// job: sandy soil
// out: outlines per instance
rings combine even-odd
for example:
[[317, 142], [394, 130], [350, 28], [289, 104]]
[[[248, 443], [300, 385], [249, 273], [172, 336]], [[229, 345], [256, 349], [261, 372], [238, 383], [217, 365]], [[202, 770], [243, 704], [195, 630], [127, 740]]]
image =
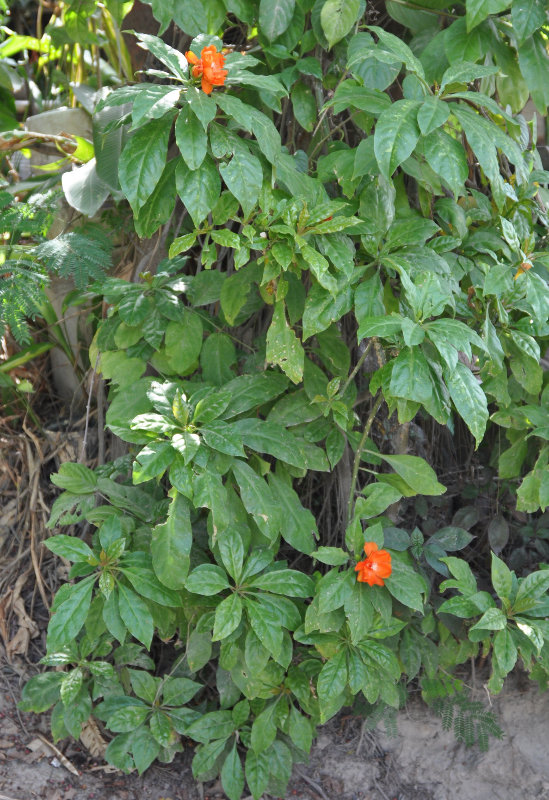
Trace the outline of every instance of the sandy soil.
[[[296, 800], [467, 800], [549, 800], [549, 693], [543, 694], [520, 678], [514, 678], [492, 704], [505, 735], [504, 740], [492, 740], [487, 754], [457, 743], [452, 732], [443, 732], [440, 720], [419, 702], [413, 702], [398, 716], [398, 735], [393, 739], [381, 730], [366, 731], [359, 718], [342, 715], [322, 730], [313, 749], [309, 764], [297, 766], [286, 796]], [[192, 748], [180, 755], [171, 766], [155, 765], [141, 778], [106, 770], [100, 762], [94, 761], [80, 744], [68, 741], [60, 743], [60, 748], [77, 774], [72, 774], [40, 737], [49, 740], [46, 718], [17, 712], [13, 703], [17, 693], [4, 678], [0, 698], [0, 800], [211, 800], [224, 797], [218, 783], [201, 785], [193, 780], [190, 768]], [[478, 698], [483, 697], [483, 690], [479, 689]]]

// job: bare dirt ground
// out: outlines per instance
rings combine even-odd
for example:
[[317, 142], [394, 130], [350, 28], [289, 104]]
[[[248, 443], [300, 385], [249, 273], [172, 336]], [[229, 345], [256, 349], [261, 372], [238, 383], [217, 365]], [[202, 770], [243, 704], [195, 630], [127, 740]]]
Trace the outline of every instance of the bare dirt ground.
[[[549, 693], [540, 694], [535, 687], [515, 676], [492, 705], [505, 736], [502, 740], [492, 740], [487, 754], [457, 743], [452, 732], [443, 732], [441, 722], [423, 703], [413, 701], [398, 717], [398, 734], [393, 739], [381, 730], [366, 731], [359, 718], [343, 715], [321, 730], [308, 763], [296, 767], [286, 796], [295, 800], [549, 800]], [[59, 746], [67, 761], [50, 749], [47, 717], [18, 713], [14, 703], [17, 693], [13, 678], [3, 670], [0, 689], [0, 800], [215, 800], [225, 797], [218, 783], [200, 784], [193, 780], [190, 765], [192, 751], [190, 747], [170, 765], [155, 765], [142, 777], [111, 771], [100, 762], [94, 760], [80, 743], [62, 741]], [[480, 699], [484, 692], [482, 688], [477, 691]]]

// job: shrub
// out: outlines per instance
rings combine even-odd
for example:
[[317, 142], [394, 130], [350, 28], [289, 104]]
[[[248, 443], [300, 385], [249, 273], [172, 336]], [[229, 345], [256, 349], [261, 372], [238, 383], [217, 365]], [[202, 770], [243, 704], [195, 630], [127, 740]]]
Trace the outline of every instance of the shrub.
[[[53, 506], [50, 527], [86, 521], [95, 527], [91, 542], [58, 533], [45, 542], [54, 553], [73, 562], [69, 580], [55, 597], [45, 665], [64, 668], [33, 677], [24, 690], [22, 709], [43, 711], [52, 706], [53, 737], [77, 735], [91, 713], [114, 735], [105, 757], [121, 769], [144, 771], [155, 758], [170, 762], [185, 736], [198, 743], [192, 765], [196, 779], [220, 777], [230, 800], [239, 798], [246, 782], [255, 799], [265, 791], [283, 797], [293, 762], [306, 758], [317, 727], [361, 695], [363, 712], [375, 716], [404, 704], [409, 681], [420, 680], [426, 699], [454, 695], [456, 666], [480, 653], [492, 655], [490, 689], [496, 693], [518, 659], [543, 685], [548, 671], [548, 568], [517, 576], [494, 552], [506, 546], [495, 527], [472, 547], [471, 523], [401, 528], [422, 504], [427, 517], [446, 490], [429, 462], [398, 443], [409, 430], [459, 432], [462, 471], [474, 456], [495, 478], [504, 512], [533, 513], [549, 504], [546, 391], [540, 353], [548, 334], [546, 182], [530, 125], [519, 113], [529, 91], [541, 112], [546, 110], [546, 57], [539, 3], [514, 3], [468, 3], [448, 13], [443, 2], [386, 4], [390, 22], [376, 27], [376, 12], [357, 0], [236, 0], [178, 4], [174, 22], [193, 40], [179, 52], [155, 36], [136, 34], [150, 57], [145, 81], [102, 94], [95, 117], [117, 108], [96, 152], [93, 180], [100, 179], [122, 129], [131, 133], [119, 156], [118, 177], [139, 237], [162, 236], [170, 256], [134, 284], [110, 277], [95, 286], [108, 307], [89, 354], [110, 386], [106, 426], [129, 445], [130, 455], [92, 470], [81, 464], [63, 464], [53, 482], [64, 490]], [[474, 738], [473, 717], [482, 745], [497, 726], [464, 698], [440, 711], [466, 742]], [[172, 18], [153, 0], [152, 8], [165, 29]]]

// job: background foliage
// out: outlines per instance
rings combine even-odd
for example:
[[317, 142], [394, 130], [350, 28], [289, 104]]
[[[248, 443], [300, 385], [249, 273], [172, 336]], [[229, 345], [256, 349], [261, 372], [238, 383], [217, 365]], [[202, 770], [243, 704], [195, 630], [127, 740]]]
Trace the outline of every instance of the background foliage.
[[[7, 279], [1, 294], [6, 323], [25, 342], [24, 317], [41, 313], [39, 289], [51, 273], [74, 274], [77, 288], [103, 303], [88, 358], [109, 385], [108, 430], [128, 444], [127, 455], [96, 467], [66, 463], [52, 479], [63, 490], [52, 508], [50, 527], [86, 522], [90, 536], [55, 534], [45, 544], [72, 565], [69, 581], [56, 594], [44, 663], [53, 668], [27, 683], [22, 708], [51, 712], [54, 737], [76, 736], [91, 713], [113, 734], [106, 758], [121, 769], [144, 771], [156, 757], [170, 762], [185, 736], [198, 743], [192, 769], [199, 780], [220, 775], [226, 794], [234, 800], [245, 790], [282, 796], [293, 763], [307, 757], [316, 728], [348, 704], [377, 721], [386, 708], [399, 708], [415, 683], [467, 743], [498, 732], [491, 717], [462, 697], [456, 667], [472, 657], [491, 655], [490, 691], [497, 692], [517, 660], [545, 687], [549, 668], [545, 508], [549, 505], [549, 421], [543, 361], [548, 335], [547, 181], [537, 149], [536, 122], [520, 114], [530, 96], [541, 115], [547, 103], [546, 0], [364, 3], [360, 0], [225, 0], [151, 2], [160, 34], [135, 33], [145, 58], [136, 81], [120, 31], [129, 4], [66, 4], [34, 40], [8, 30], [0, 47], [3, 86], [24, 80], [18, 53], [37, 52], [33, 76], [24, 78], [42, 103], [57, 80], [57, 96], [90, 110], [93, 134], [87, 148], [68, 133], [59, 144], [63, 172], [24, 185], [7, 178], [2, 213], [12, 232], [4, 245]], [[182, 54], [212, 45], [225, 52], [226, 82], [206, 96]], [[66, 203], [96, 223], [46, 239], [46, 197], [60, 179]], [[391, 551], [392, 572], [382, 587], [357, 583], [354, 567], [367, 540]], [[104, 275], [112, 246], [136, 247], [132, 281]], [[1, 146], [9, 155], [36, 144], [30, 131], [15, 130], [15, 106]], [[73, 69], [71, 83], [57, 78], [65, 62]]]

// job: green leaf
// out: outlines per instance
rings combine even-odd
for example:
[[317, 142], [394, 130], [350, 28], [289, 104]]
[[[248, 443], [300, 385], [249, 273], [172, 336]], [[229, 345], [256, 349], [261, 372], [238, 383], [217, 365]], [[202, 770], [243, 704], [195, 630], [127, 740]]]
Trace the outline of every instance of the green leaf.
[[390, 465], [394, 470], [413, 490], [419, 494], [428, 495], [438, 495], [443, 494], [447, 489], [437, 481], [436, 474], [424, 459], [415, 456], [405, 455], [380, 455], [380, 457]]
[[251, 626], [263, 645], [274, 658], [278, 658], [282, 646], [283, 634], [280, 617], [274, 613], [270, 606], [262, 602], [260, 595], [260, 600], [256, 601], [249, 598], [244, 599], [245, 604]]
[[152, 704], [155, 699], [160, 680], [155, 678], [147, 672], [143, 670], [129, 669], [129, 675], [133, 691], [139, 698], [148, 704]]
[[267, 787], [270, 773], [270, 760], [268, 754], [264, 752], [257, 753], [250, 747], [246, 754], [245, 771], [247, 784], [255, 800], [259, 800]]
[[400, 679], [401, 670], [398, 661], [394, 652], [382, 643], [377, 641], [372, 641], [371, 639], [366, 642], [362, 648], [362, 652], [366, 655], [369, 660], [395, 680]]
[[356, 500], [354, 514], [359, 518], [364, 519], [376, 517], [383, 513], [388, 507], [399, 500], [402, 496], [401, 492], [396, 488], [386, 483], [373, 483], [364, 488], [363, 493], [367, 497], [360, 497]]
[[210, 659], [212, 651], [211, 636], [210, 632], [201, 632], [195, 629], [191, 633], [187, 642], [187, 662], [191, 671], [196, 672], [206, 665]]
[[348, 674], [345, 651], [343, 649], [325, 663], [318, 677], [317, 684], [317, 691], [321, 708], [321, 720], [325, 722], [323, 708], [330, 708], [335, 698], [342, 694], [347, 684]]
[[195, 226], [199, 227], [219, 198], [221, 191], [221, 183], [218, 168], [208, 154], [204, 159], [199, 169], [193, 171], [181, 160], [178, 164], [176, 170], [176, 183], [177, 191], [192, 219]]
[[162, 475], [171, 464], [175, 456], [175, 451], [169, 442], [160, 441], [152, 444], [142, 449], [137, 455], [134, 462], [132, 475], [134, 484], [137, 484], [151, 480]]
[[295, 8], [295, 0], [260, 0], [259, 9], [259, 26], [262, 33], [271, 41], [275, 39], [286, 31], [292, 19]]
[[122, 189], [134, 212], [138, 213], [152, 193], [162, 174], [166, 162], [168, 142], [172, 123], [171, 117], [148, 122], [133, 135], [124, 148], [119, 163], [119, 176]]
[[275, 593], [292, 597], [300, 597], [304, 598], [311, 597], [314, 591], [314, 586], [313, 582], [309, 576], [297, 571], [289, 569], [281, 569], [265, 573], [253, 579], [249, 585]]
[[175, 75], [181, 78], [186, 78], [188, 73], [188, 65], [187, 61], [181, 53], [168, 45], [159, 37], [137, 32], [135, 35], [141, 44], [139, 46], [151, 53]]
[[244, 548], [241, 535], [239, 531], [236, 527], [230, 527], [218, 533], [217, 540], [222, 560], [227, 571], [236, 582], [240, 579], [244, 555]]
[[167, 163], [159, 180], [154, 190], [135, 218], [134, 222], [136, 231], [140, 238], [150, 238], [160, 226], [168, 221], [173, 210], [176, 199], [175, 174], [177, 159], [173, 158]]
[[179, 113], [175, 125], [175, 131], [176, 143], [185, 162], [191, 171], [197, 170], [203, 162], [207, 151], [207, 136], [202, 124], [189, 107], [185, 107]]
[[132, 731], [141, 725], [145, 720], [150, 712], [149, 706], [134, 698], [123, 698], [131, 701], [116, 709], [113, 713], [109, 715], [106, 725], [108, 729], [114, 732], [121, 732], [123, 733]]
[[531, 36], [537, 30], [547, 22], [547, 6], [545, 0], [513, 0], [511, 15], [513, 30], [517, 36], [519, 45]]
[[186, 91], [186, 98], [192, 111], [201, 122], [205, 130], [209, 123], [215, 118], [216, 112], [216, 104], [214, 100], [197, 87], [188, 87]]
[[478, 622], [470, 628], [470, 631], [483, 630], [501, 630], [505, 628], [507, 624], [507, 617], [500, 608], [489, 608], [482, 616]]
[[207, 713], [191, 724], [186, 731], [186, 735], [198, 742], [205, 743], [217, 739], [226, 739], [234, 732], [234, 725], [231, 712], [226, 710]]
[[151, 551], [153, 568], [157, 576], [162, 583], [171, 589], [181, 589], [185, 584], [190, 562], [190, 554], [192, 543], [192, 530], [190, 518], [190, 507], [187, 499], [176, 492], [168, 510], [168, 518], [166, 522], [153, 528], [151, 540]]
[[227, 383], [234, 377], [234, 373], [232, 369], [237, 360], [235, 348], [232, 340], [227, 334], [221, 333], [212, 333], [207, 338], [203, 346], [200, 361], [204, 378], [208, 382], [212, 383], [217, 386], [221, 386]]
[[421, 133], [426, 136], [444, 124], [448, 118], [450, 111], [450, 107], [447, 103], [441, 102], [437, 97], [429, 97], [424, 100], [419, 109], [417, 115], [417, 120]]
[[238, 594], [233, 593], [222, 601], [216, 610], [212, 639], [212, 641], [219, 641], [228, 637], [239, 625], [242, 615], [242, 602]]
[[229, 585], [226, 574], [222, 568], [216, 565], [210, 564], [201, 564], [192, 571], [187, 578], [185, 586], [188, 591], [198, 595], [209, 596], [217, 594], [225, 589], [229, 588]]
[[317, 107], [315, 99], [310, 88], [301, 81], [297, 81], [293, 86], [291, 92], [291, 98], [293, 111], [296, 121], [307, 131], [312, 131], [314, 127], [317, 117]]
[[362, 583], [355, 582], [352, 587], [350, 594], [346, 597], [344, 604], [345, 612], [348, 620], [352, 641], [357, 642], [365, 638], [372, 626], [374, 614], [374, 610], [371, 597], [372, 592], [371, 588]]
[[124, 772], [129, 773], [134, 767], [134, 761], [129, 752], [131, 745], [131, 739], [133, 734], [127, 733], [116, 736], [109, 744], [105, 753], [105, 757], [106, 761]]
[[97, 475], [90, 469], [81, 464], [66, 462], [61, 465], [57, 473], [52, 474], [51, 478], [51, 482], [55, 485], [68, 491], [75, 494], [92, 494], [96, 491], [97, 483]]
[[244, 773], [239, 755], [237, 749], [236, 740], [232, 747], [224, 762], [221, 771], [221, 781], [224, 791], [230, 800], [240, 800], [244, 787]]
[[507, 674], [514, 668], [518, 656], [517, 649], [512, 636], [509, 630], [506, 628], [497, 632], [494, 638], [493, 649], [494, 655], [498, 665], [499, 670], [503, 676]]
[[153, 619], [146, 603], [141, 597], [128, 587], [121, 583], [118, 583], [119, 596], [118, 601], [120, 616], [132, 636], [133, 636], [141, 642], [148, 648], [150, 648], [154, 627]]
[[201, 441], [200, 436], [196, 433], [190, 433], [189, 431], [185, 431], [181, 434], [174, 434], [171, 441], [172, 445], [182, 457], [183, 463], [186, 466], [192, 462], [199, 449]]
[[296, 746], [302, 750], [308, 753], [311, 747], [313, 738], [313, 727], [310, 720], [304, 716], [292, 705], [290, 709], [289, 732], [290, 737]]
[[446, 526], [438, 531], [429, 538], [429, 543], [434, 542], [446, 551], [454, 551], [462, 549], [468, 545], [474, 538], [468, 531], [462, 528], [454, 526]]
[[413, 348], [403, 347], [393, 363], [390, 384], [390, 393], [394, 396], [421, 403], [429, 402], [433, 393], [433, 387], [428, 363], [423, 353], [419, 347], [415, 346]]
[[257, 202], [263, 181], [263, 174], [261, 164], [258, 158], [244, 148], [235, 151], [230, 161], [226, 164], [220, 164], [219, 171], [229, 191], [234, 195], [241, 205], [245, 216], [249, 216]]
[[41, 713], [48, 710], [52, 705], [58, 701], [60, 694], [60, 685], [65, 677], [65, 672], [44, 672], [30, 678], [24, 685], [22, 690], [21, 697], [18, 707], [21, 711], [30, 712]]
[[285, 306], [284, 300], [276, 303], [270, 327], [267, 332], [267, 343], [266, 360], [270, 363], [279, 366], [295, 384], [300, 383], [303, 377], [304, 363], [304, 348], [286, 319]]
[[271, 703], [257, 716], [252, 725], [251, 734], [251, 747], [254, 752], [258, 754], [263, 752], [268, 749], [273, 742], [276, 736], [276, 725], [273, 718], [276, 705]]
[[63, 595], [63, 601], [57, 606], [48, 626], [48, 645], [57, 649], [72, 642], [80, 631], [86, 619], [90, 607], [95, 576], [91, 576], [72, 586], [61, 587], [66, 590]]
[[319, 548], [310, 555], [314, 558], [322, 563], [334, 566], [339, 566], [348, 562], [350, 555], [340, 548], [338, 547], [328, 547], [324, 546]]
[[157, 757], [160, 750], [160, 746], [150, 732], [149, 728], [143, 725], [135, 731], [132, 737], [132, 753], [137, 770], [140, 775], [150, 766]]
[[103, 619], [108, 630], [119, 642], [123, 643], [126, 637], [126, 627], [119, 613], [118, 594], [116, 590], [111, 592], [104, 602], [103, 611]]
[[75, 562], [88, 562], [90, 558], [94, 558], [91, 548], [81, 540], [76, 537], [59, 534], [43, 542], [45, 546], [51, 551], [65, 559]]
[[242, 446], [242, 441], [239, 435], [230, 424], [218, 420], [209, 422], [205, 427], [201, 428], [201, 434], [206, 444], [214, 450], [228, 455], [245, 457], [245, 453]]
[[326, 0], [323, 5], [320, 15], [320, 20], [322, 28], [327, 40], [329, 48], [345, 37], [350, 31], [357, 18], [360, 8], [360, 4], [359, 0]]
[[511, 595], [513, 583], [513, 574], [509, 569], [506, 564], [492, 552], [491, 561], [491, 577], [493, 588], [500, 599], [505, 600], [509, 602]]
[[445, 87], [454, 83], [469, 83], [480, 78], [492, 76], [498, 72], [497, 67], [482, 65], [467, 61], [461, 61], [449, 67], [443, 74], [440, 87], [440, 94], [444, 91]]
[[549, 570], [546, 569], [533, 572], [520, 581], [516, 598], [513, 604], [513, 613], [520, 613], [528, 610], [534, 606], [535, 602], [546, 592], [549, 587]]
[[340, 572], [336, 569], [332, 569], [321, 578], [316, 587], [315, 594], [315, 599], [318, 599], [318, 606], [321, 614], [326, 614], [344, 605], [355, 583], [355, 573], [351, 570], [345, 570]]
[[196, 749], [192, 764], [192, 768], [193, 776], [199, 780], [202, 775], [207, 774], [211, 771], [212, 765], [216, 763], [219, 757], [226, 748], [227, 740], [225, 739], [215, 740], [207, 744], [199, 745]]
[[486, 397], [480, 385], [469, 368], [465, 366], [462, 362], [458, 362], [453, 371], [445, 371], [445, 381], [456, 409], [475, 438], [477, 448], [483, 439], [489, 415]]
[[404, 605], [415, 610], [422, 612], [424, 605], [423, 594], [426, 590], [425, 582], [417, 572], [412, 568], [403, 562], [399, 560], [393, 555], [392, 560], [392, 571], [390, 576], [385, 579], [385, 584], [392, 596]]
[[373, 31], [378, 36], [380, 45], [379, 50], [384, 50], [397, 56], [405, 65], [408, 71], [416, 74], [425, 79], [425, 74], [423, 66], [421, 62], [413, 53], [406, 43], [399, 37], [377, 26], [369, 26], [369, 30]]
[[129, 554], [129, 556], [120, 562], [120, 572], [129, 580], [132, 585], [142, 596], [152, 600], [161, 605], [166, 606], [177, 607], [181, 605], [181, 600], [177, 592], [171, 590], [165, 587], [158, 579], [152, 568], [151, 569], [145, 568], [144, 564], [137, 562], [132, 565], [131, 559], [133, 554]]
[[518, 49], [518, 54], [520, 69], [530, 91], [532, 98], [541, 114], [545, 114], [549, 100], [549, 83], [546, 79], [549, 61], [545, 45], [545, 41], [540, 32], [535, 32], [531, 37], [525, 40]]
[[269, 477], [269, 483], [279, 504], [281, 512], [281, 517], [284, 521], [281, 532], [282, 536], [289, 545], [300, 552], [311, 554], [314, 549], [314, 536], [318, 535], [315, 518], [309, 510], [303, 507], [296, 492], [280, 477], [270, 472]]
[[511, 0], [467, 0], [466, 7], [466, 20], [468, 32], [478, 25], [490, 15], [499, 13], [509, 8], [511, 4]]
[[418, 101], [403, 99], [395, 102], [381, 114], [376, 125], [374, 136], [374, 151], [381, 173], [385, 178], [390, 179], [396, 168], [411, 155], [418, 141], [420, 133], [417, 122]]
[[246, 304], [254, 282], [259, 282], [261, 277], [261, 268], [257, 263], [252, 262], [231, 275], [226, 279], [222, 286], [220, 300], [223, 313], [229, 325], [234, 325], [239, 314]]
[[280, 527], [280, 515], [278, 505], [270, 486], [246, 463], [239, 460], [234, 460], [232, 470], [238, 484], [242, 501], [248, 513], [253, 514], [257, 522], [262, 528], [266, 527], [272, 539], [278, 534]]
[[429, 165], [442, 179], [452, 191], [456, 198], [464, 192], [464, 185], [469, 173], [469, 169], [465, 152], [461, 143], [445, 132], [440, 130], [434, 130], [425, 137], [422, 144], [424, 154]]

